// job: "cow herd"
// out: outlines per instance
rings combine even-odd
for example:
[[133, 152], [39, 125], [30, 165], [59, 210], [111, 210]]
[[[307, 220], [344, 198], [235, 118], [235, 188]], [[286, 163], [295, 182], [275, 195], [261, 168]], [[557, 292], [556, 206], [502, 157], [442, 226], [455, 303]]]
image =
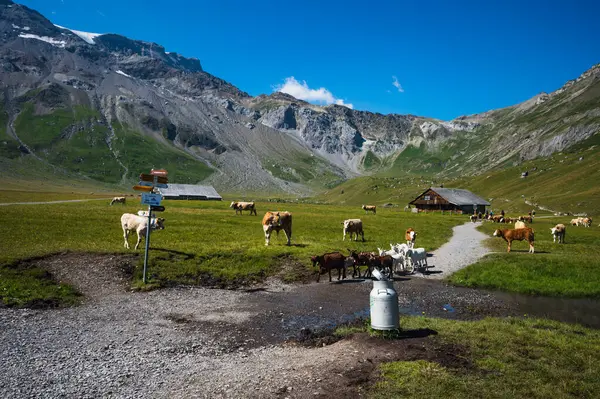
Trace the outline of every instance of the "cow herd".
[[[482, 220], [488, 220], [497, 223], [515, 223], [515, 229], [495, 229], [493, 236], [502, 238], [508, 243], [507, 252], [511, 252], [511, 245], [513, 241], [527, 241], [529, 245], [529, 253], [534, 253], [534, 230], [526, 226], [525, 222], [533, 223], [535, 212], [531, 212], [526, 216], [520, 216], [517, 218], [506, 217], [503, 211], [501, 215], [487, 215]], [[554, 243], [565, 244], [566, 225], [559, 223], [550, 229]], [[579, 217], [571, 220], [571, 225], [576, 226], [580, 226], [590, 227], [592, 224], [592, 219], [589, 217]], [[472, 222], [482, 219], [481, 214], [469, 216]]]

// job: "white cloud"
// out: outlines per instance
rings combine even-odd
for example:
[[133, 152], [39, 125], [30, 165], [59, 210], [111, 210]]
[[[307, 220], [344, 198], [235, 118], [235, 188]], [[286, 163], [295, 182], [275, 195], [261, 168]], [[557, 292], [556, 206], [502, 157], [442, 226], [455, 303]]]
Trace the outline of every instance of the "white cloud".
[[404, 91], [403, 87], [402, 86], [399, 82], [396, 76], [392, 76], [393, 80], [392, 85], [397, 88], [398, 92], [403, 93]]
[[285, 79], [285, 84], [274, 87], [274, 91], [277, 91], [291, 95], [296, 98], [310, 102], [323, 103], [328, 105], [333, 104], [341, 105], [351, 109], [352, 109], [354, 104], [346, 103], [341, 99], [335, 98], [329, 90], [323, 87], [316, 89], [312, 89], [307, 85], [306, 81], [298, 82], [293, 76]]

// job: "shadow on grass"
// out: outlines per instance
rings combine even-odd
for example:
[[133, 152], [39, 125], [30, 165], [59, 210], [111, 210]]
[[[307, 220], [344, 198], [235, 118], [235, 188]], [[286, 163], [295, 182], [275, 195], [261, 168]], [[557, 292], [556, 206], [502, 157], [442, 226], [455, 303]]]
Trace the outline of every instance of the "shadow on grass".
[[[515, 252], [518, 253], [529, 253], [529, 250], [520, 250], [511, 249], [511, 253]], [[545, 251], [535, 251], [535, 254], [547, 254], [551, 252]], [[508, 253], [507, 251], [506, 253]]]
[[399, 338], [403, 339], [408, 338], [423, 338], [427, 337], [431, 335], [436, 335], [439, 333], [435, 330], [434, 330], [427, 328], [419, 328], [421, 329], [407, 330], [400, 330], [398, 337]]
[[301, 248], [304, 248], [310, 246], [307, 244], [291, 244], [290, 246]]
[[150, 247], [149, 250], [165, 252], [171, 254], [184, 256], [185, 260], [194, 259], [196, 255], [192, 253], [188, 253], [169, 249], [161, 248]]

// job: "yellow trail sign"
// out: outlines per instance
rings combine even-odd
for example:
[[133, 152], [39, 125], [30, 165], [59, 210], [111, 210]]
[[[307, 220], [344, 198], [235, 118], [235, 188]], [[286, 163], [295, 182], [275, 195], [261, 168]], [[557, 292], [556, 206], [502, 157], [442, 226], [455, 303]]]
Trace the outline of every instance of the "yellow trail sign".
[[147, 186], [135, 185], [137, 186], [133, 186], [133, 190], [140, 191], [150, 192], [154, 189], [153, 188], [152, 186]]

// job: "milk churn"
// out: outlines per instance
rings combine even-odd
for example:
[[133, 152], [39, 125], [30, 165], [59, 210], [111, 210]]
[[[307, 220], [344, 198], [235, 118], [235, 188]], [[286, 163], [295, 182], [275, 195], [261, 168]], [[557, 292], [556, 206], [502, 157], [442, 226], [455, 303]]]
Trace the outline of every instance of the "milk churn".
[[370, 293], [370, 304], [371, 328], [379, 330], [393, 330], [399, 328], [399, 317], [398, 296], [393, 286], [393, 282], [386, 279], [375, 269], [373, 273], [378, 280], [373, 280], [373, 287]]

